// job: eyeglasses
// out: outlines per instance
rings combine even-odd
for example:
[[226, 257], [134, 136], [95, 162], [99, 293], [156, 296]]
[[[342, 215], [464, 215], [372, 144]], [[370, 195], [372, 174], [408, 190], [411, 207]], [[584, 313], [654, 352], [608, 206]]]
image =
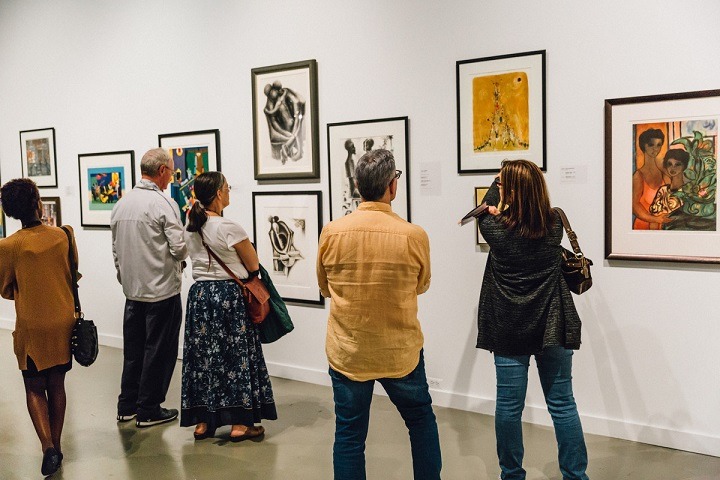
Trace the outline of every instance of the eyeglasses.
[[395, 173], [394, 177], [395, 179], [399, 179], [401, 176], [403, 172], [400, 170], [396, 170]]
[[222, 190], [222, 191], [229, 192], [231, 189], [232, 191], [232, 186], [228, 184], [226, 184]]

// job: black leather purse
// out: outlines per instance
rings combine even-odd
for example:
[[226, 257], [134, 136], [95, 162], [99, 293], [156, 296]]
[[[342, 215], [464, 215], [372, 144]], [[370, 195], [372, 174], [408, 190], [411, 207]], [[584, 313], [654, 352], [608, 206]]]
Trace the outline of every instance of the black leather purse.
[[69, 244], [69, 258], [71, 274], [71, 281], [74, 298], [76, 322], [73, 329], [70, 344], [72, 353], [77, 363], [83, 366], [90, 366], [95, 362], [99, 350], [97, 329], [93, 321], [85, 319], [81, 309], [78, 292], [77, 277], [77, 268], [73, 252], [73, 243], [72, 236], [67, 228], [61, 227], [65, 232], [68, 238]]
[[571, 292], [580, 295], [592, 287], [592, 281], [590, 266], [594, 264], [589, 258], [585, 257], [580, 248], [577, 240], [577, 236], [572, 229], [566, 216], [562, 209], [555, 207], [554, 209], [560, 216], [565, 231], [573, 249], [573, 252], [562, 247], [562, 256], [561, 269], [566, 282]]

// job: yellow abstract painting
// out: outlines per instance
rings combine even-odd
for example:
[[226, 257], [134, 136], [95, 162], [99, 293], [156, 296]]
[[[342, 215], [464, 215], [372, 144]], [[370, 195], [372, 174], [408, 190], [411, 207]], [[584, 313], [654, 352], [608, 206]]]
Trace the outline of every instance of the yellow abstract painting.
[[528, 150], [530, 145], [529, 118], [529, 93], [528, 78], [526, 72], [512, 72], [510, 73], [475, 77], [472, 82], [473, 104], [473, 148], [475, 152], [487, 152]]

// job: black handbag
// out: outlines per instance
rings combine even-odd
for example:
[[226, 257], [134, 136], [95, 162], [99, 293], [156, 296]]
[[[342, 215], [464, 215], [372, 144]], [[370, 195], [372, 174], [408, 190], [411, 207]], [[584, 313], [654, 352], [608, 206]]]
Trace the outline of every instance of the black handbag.
[[85, 319], [81, 309], [78, 292], [77, 277], [77, 268], [73, 252], [73, 243], [72, 236], [67, 228], [61, 227], [65, 232], [68, 238], [69, 244], [69, 258], [71, 274], [71, 281], [74, 298], [76, 323], [74, 325], [70, 341], [71, 351], [77, 363], [86, 367], [91, 365], [95, 362], [99, 350], [97, 329], [93, 321]]
[[571, 292], [579, 295], [590, 289], [592, 285], [592, 280], [590, 266], [594, 264], [589, 258], [585, 257], [581, 250], [577, 240], [577, 236], [571, 228], [567, 217], [562, 209], [556, 207], [554, 210], [559, 214], [565, 231], [573, 249], [573, 252], [561, 246], [562, 252], [562, 257], [561, 268], [563, 276]]

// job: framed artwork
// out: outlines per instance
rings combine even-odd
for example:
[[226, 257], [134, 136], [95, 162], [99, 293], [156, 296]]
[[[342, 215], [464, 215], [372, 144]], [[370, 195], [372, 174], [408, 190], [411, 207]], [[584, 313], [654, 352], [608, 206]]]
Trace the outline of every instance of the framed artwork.
[[316, 179], [320, 178], [319, 163], [319, 149], [317, 63], [315, 59], [298, 62], [251, 69], [252, 91], [254, 162], [254, 174], [256, 180], [292, 179]]
[[272, 276], [273, 283], [284, 300], [297, 303], [323, 305], [324, 301], [320, 293], [316, 276], [316, 263], [318, 248], [318, 242], [322, 224], [321, 191], [299, 191], [297, 192], [253, 192], [252, 198], [253, 208], [253, 225], [255, 245], [260, 261]]
[[197, 176], [206, 171], [220, 171], [220, 135], [218, 129], [159, 135], [159, 146], [167, 150], [175, 165], [175, 177], [170, 186], [170, 195], [178, 204], [180, 208], [182, 221], [186, 222], [187, 215], [194, 202], [194, 181]]
[[716, 190], [717, 183], [718, 125], [720, 118], [720, 90], [713, 90], [605, 100], [605, 257], [611, 259], [711, 263], [720, 263], [720, 235], [718, 231]]
[[53, 226], [57, 227], [62, 226], [60, 201], [60, 197], [41, 197], [42, 207], [43, 211], [41, 220], [44, 225]]
[[[490, 187], [488, 186], [486, 187], [475, 187], [475, 208], [481, 205], [482, 201]], [[487, 243], [483, 237], [480, 231], [479, 222], [476, 218], [475, 222], [476, 226], [476, 245], [486, 245]]]
[[132, 189], [135, 181], [134, 168], [134, 151], [118, 151], [112, 152], [82, 154], [78, 155], [81, 213], [81, 226], [88, 227], [109, 228], [112, 209], [127, 190]]
[[545, 82], [545, 50], [536, 51], [459, 61], [456, 64], [457, 124], [458, 132], [458, 173], [490, 173], [499, 171], [503, 160], [525, 159], [535, 163], [546, 172]]
[[408, 135], [408, 116], [382, 119], [333, 123], [327, 125], [327, 132], [330, 191], [330, 207], [331, 219], [337, 219], [354, 211], [360, 203], [360, 195], [355, 186], [354, 170], [356, 160], [371, 150], [384, 149], [392, 151], [396, 164], [396, 168], [404, 172], [398, 181], [397, 195], [392, 204], [393, 211], [410, 222]]
[[34, 181], [39, 188], [50, 187], [57, 187], [57, 166], [55, 140], [55, 128], [46, 128], [42, 129], [20, 131], [22, 176], [29, 178]]

